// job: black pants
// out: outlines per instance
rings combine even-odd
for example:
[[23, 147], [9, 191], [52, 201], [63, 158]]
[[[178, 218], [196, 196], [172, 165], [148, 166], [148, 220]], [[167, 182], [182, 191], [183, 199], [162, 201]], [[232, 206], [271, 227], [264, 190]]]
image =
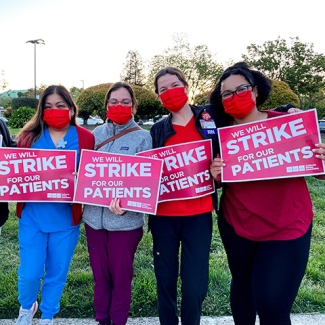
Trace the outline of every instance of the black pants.
[[0, 202], [0, 226], [1, 228], [8, 219], [9, 215], [9, 213], [8, 202]]
[[180, 272], [182, 297], [181, 308], [181, 317], [182, 325], [199, 325], [203, 301], [206, 296], [208, 285], [209, 256], [212, 233], [212, 213], [207, 213], [188, 217], [164, 217], [150, 216], [150, 226], [153, 238], [153, 246], [154, 266], [157, 283], [158, 305], [159, 318], [162, 325], [174, 325], [178, 324], [177, 308], [177, 285], [179, 265], [179, 249], [181, 244]]
[[230, 299], [233, 316], [236, 325], [254, 325], [257, 313], [259, 316], [261, 325], [291, 325], [290, 313], [307, 265], [309, 253], [312, 224], [304, 235], [294, 240], [286, 240], [258, 242], [251, 241], [237, 235], [233, 229], [221, 215], [218, 219], [219, 230], [227, 254], [229, 266], [232, 276]]

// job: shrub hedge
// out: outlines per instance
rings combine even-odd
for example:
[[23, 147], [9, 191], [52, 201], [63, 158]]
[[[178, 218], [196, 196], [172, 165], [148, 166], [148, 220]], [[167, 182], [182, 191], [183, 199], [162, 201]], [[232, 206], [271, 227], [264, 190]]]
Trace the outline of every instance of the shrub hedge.
[[[85, 115], [98, 114], [104, 121], [106, 118], [106, 109], [104, 106], [104, 102], [105, 96], [112, 83], [106, 83], [98, 85], [87, 88], [81, 92], [77, 99], [77, 103], [79, 110], [79, 116], [87, 118]], [[136, 117], [136, 119], [153, 117], [157, 115], [161, 115], [166, 114], [166, 111], [161, 104], [156, 95], [156, 94], [151, 91], [139, 86], [132, 86], [138, 103], [138, 107]]]
[[23, 97], [19, 98], [13, 98], [11, 103], [12, 111], [13, 111], [21, 107], [28, 107], [36, 109], [38, 104], [38, 99], [34, 98], [26, 98]]

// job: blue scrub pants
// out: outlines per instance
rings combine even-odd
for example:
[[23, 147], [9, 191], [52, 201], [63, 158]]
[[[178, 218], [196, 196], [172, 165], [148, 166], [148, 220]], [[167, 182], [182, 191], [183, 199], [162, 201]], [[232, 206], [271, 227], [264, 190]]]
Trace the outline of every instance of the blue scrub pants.
[[40, 287], [41, 278], [45, 278], [42, 285], [42, 301], [40, 305], [43, 319], [52, 319], [55, 314], [59, 312], [60, 306], [60, 300], [67, 278], [70, 265], [79, 236], [80, 227], [76, 226], [67, 230], [50, 233], [46, 233], [35, 227], [24, 224], [19, 221], [19, 230], [18, 234], [20, 253], [20, 265], [18, 269], [18, 299], [23, 309], [30, 309], [37, 298]]

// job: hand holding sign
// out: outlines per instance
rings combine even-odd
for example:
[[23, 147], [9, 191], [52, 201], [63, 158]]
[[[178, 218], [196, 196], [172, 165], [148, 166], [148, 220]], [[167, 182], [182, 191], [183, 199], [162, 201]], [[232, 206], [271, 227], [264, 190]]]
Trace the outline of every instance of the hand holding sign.
[[219, 157], [218, 157], [214, 159], [210, 166], [210, 172], [212, 176], [216, 181], [220, 181], [220, 176], [222, 171], [222, 167], [225, 167], [226, 165], [223, 160]]
[[74, 200], [76, 202], [109, 207], [115, 214], [119, 215], [123, 213], [122, 207], [126, 210], [149, 213], [156, 213], [160, 177], [162, 168], [162, 161], [150, 158], [108, 153], [90, 150], [83, 150], [81, 156]]
[[109, 208], [113, 213], [117, 215], [121, 215], [125, 214], [126, 211], [121, 209], [120, 204], [120, 199], [116, 198], [114, 198], [111, 202], [109, 206]]

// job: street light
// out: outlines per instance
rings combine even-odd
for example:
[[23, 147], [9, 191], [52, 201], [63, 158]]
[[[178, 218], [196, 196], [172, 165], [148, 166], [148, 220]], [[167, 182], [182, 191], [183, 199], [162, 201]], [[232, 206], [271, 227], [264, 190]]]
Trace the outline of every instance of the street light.
[[36, 44], [41, 44], [45, 45], [45, 44], [44, 40], [40, 39], [35, 39], [37, 40], [30, 40], [25, 43], [30, 43], [34, 44], [34, 98], [36, 98]]
[[84, 89], [84, 80], [79, 80], [81, 81], [83, 86], [82, 85], [82, 89]]

